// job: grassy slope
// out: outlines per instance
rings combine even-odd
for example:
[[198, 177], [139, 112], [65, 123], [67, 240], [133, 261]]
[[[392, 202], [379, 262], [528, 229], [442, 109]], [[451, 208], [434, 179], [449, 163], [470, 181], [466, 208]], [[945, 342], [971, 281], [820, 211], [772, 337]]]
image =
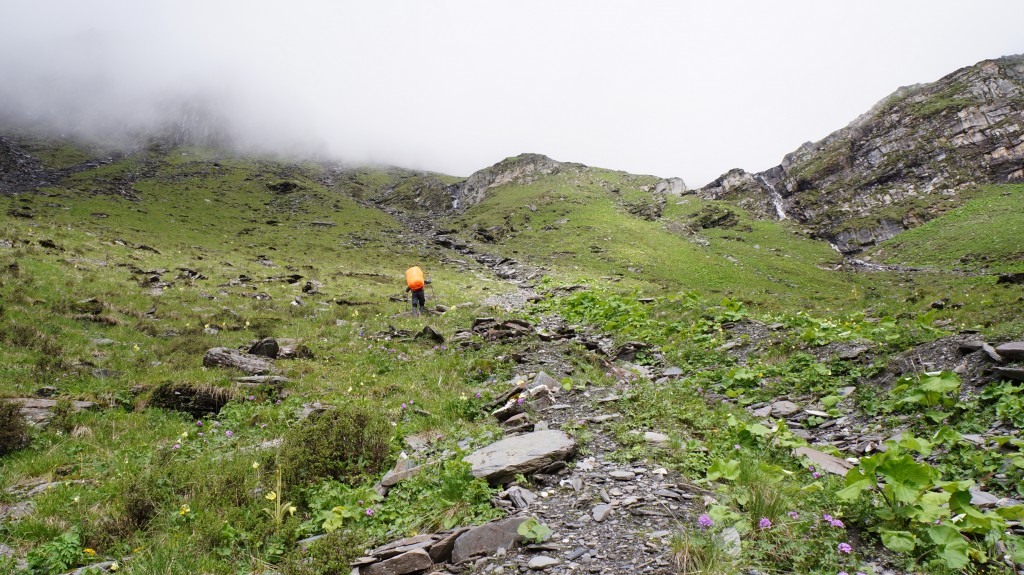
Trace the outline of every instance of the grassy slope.
[[[299, 402], [316, 400], [336, 404], [367, 401], [401, 423], [398, 434], [428, 430], [462, 438], [464, 401], [448, 393], [457, 382], [461, 391], [496, 368], [490, 352], [455, 354], [425, 343], [374, 343], [360, 337], [393, 328], [419, 329], [423, 322], [400, 314], [406, 305], [388, 301], [388, 296], [403, 294], [402, 272], [409, 261], [421, 263], [435, 281], [427, 297], [449, 304], [478, 301], [501, 286], [477, 280], [475, 270], [459, 271], [416, 244], [405, 242], [395, 220], [316, 184], [317, 167], [298, 169], [271, 162], [221, 157], [204, 150], [185, 150], [168, 157], [146, 154], [78, 174], [39, 195], [0, 198], [0, 212], [31, 204], [35, 219], [7, 218], [0, 227], [0, 237], [14, 242], [15, 248], [0, 250], [0, 298], [5, 329], [0, 342], [0, 396], [26, 396], [45, 384], [56, 388], [56, 396], [96, 401], [109, 409], [70, 418], [70, 427], [54, 426], [38, 436], [32, 447], [5, 458], [0, 474], [2, 488], [33, 480], [89, 478], [98, 484], [55, 491], [35, 499], [39, 510], [32, 518], [2, 527], [2, 540], [22, 552], [77, 525], [84, 526], [83, 544], [118, 557], [145, 548], [143, 563], [164, 561], [152, 552], [161, 546], [190, 552], [188, 571], [231, 572], [230, 564], [181, 535], [173, 513], [185, 502], [196, 508], [197, 520], [215, 533], [222, 517], [261, 523], [260, 500], [226, 510], [222, 496], [204, 493], [205, 476], [213, 483], [247, 467], [253, 460], [235, 447], [281, 436]], [[235, 444], [210, 436], [202, 447], [174, 452], [174, 467], [184, 480], [146, 531], [123, 531], [118, 522], [129, 515], [120, 496], [149, 472], [151, 459], [196, 430], [190, 418], [171, 412], [143, 408], [147, 394], [133, 391], [167, 382], [229, 387], [232, 372], [201, 367], [204, 350], [218, 346], [236, 347], [264, 335], [302, 338], [317, 358], [282, 363], [293, 399], [276, 406], [263, 394], [250, 406], [238, 405], [239, 418], [225, 415], [225, 425], [233, 425]], [[446, 336], [481, 312], [471, 305], [430, 322]], [[128, 173], [147, 174], [129, 188], [137, 200], [106, 193], [112, 182]], [[89, 297], [103, 302], [101, 315], [116, 326], [83, 319], [76, 303]], [[399, 404], [413, 400], [430, 414], [401, 422]], [[170, 286], [158, 293], [139, 282], [161, 269]], [[287, 179], [301, 186], [289, 194], [273, 194], [267, 186]], [[301, 293], [306, 278], [323, 282], [322, 296]], [[178, 267], [193, 269], [209, 278], [193, 280], [179, 275]], [[296, 272], [303, 281], [292, 285], [279, 278]], [[243, 274], [253, 279], [245, 285], [231, 284]], [[353, 306], [333, 303], [338, 298], [366, 304]], [[260, 292], [270, 295], [269, 301], [244, 296]], [[52, 240], [60, 249], [40, 247], [41, 240]], [[313, 226], [313, 222], [334, 221], [335, 227]], [[0, 494], [5, 503], [19, 500], [15, 495]], [[290, 305], [296, 296], [303, 298], [304, 306]]]
[[961, 207], [884, 243], [872, 252], [875, 258], [886, 262], [943, 269], [959, 269], [972, 272], [1024, 272], [1024, 236], [1020, 233], [1024, 225], [1024, 185], [986, 186], [978, 198], [972, 200]]
[[[751, 222], [745, 217], [738, 229], [750, 224], [752, 231], [710, 229], [699, 232], [711, 241], [707, 248], [693, 240], [693, 235], [678, 230], [705, 202], [692, 198], [671, 198], [660, 221], [648, 221], [629, 214], [622, 205], [651, 197], [637, 188], [645, 182], [637, 182], [620, 173], [600, 169], [545, 177], [526, 185], [508, 185], [492, 191], [489, 198], [455, 221], [461, 226], [499, 226], [510, 215], [514, 232], [504, 240], [503, 249], [519, 257], [530, 259], [566, 279], [598, 279], [604, 276], [620, 277], [623, 284], [655, 292], [671, 292], [687, 290], [734, 295], [763, 305], [798, 305], [823, 295], [827, 300], [834, 291], [801, 286], [837, 286], [844, 280], [816, 266], [836, 261], [835, 254], [823, 244], [799, 237], [793, 230], [766, 222]], [[555, 223], [566, 218], [568, 223]]]
[[[490, 427], [469, 421], [477, 411], [466, 407], [475, 392], [503, 391], [483, 380], [513, 373], [502, 346], [455, 352], [424, 344], [360, 338], [391, 328], [418, 330], [424, 322], [396, 314], [404, 306], [386, 299], [402, 292], [401, 272], [410, 260], [423, 264], [433, 278], [436, 302], [471, 304], [430, 321], [447, 336], [487, 311], [471, 305], [501, 287], [473, 269], [464, 271], [443, 262], [448, 255], [416, 244], [390, 216], [345, 197], [342, 190], [374, 198], [399, 175], [365, 170], [328, 190], [318, 183], [321, 168], [228, 157], [206, 150], [187, 149], [169, 155], [145, 154], [77, 174], [40, 194], [0, 198], [0, 212], [31, 204], [35, 219], [7, 218], [0, 226], [0, 238], [15, 241], [14, 249], [0, 249], [0, 291], [5, 329], [0, 348], [0, 396], [25, 396], [44, 384], [56, 387], [58, 396], [99, 401], [107, 409], [74, 417], [39, 434], [31, 448], [4, 458], [0, 479], [2, 489], [35, 478], [90, 479], [97, 485], [54, 490], [36, 498], [35, 516], [0, 528], [3, 542], [23, 552], [77, 525], [84, 526], [83, 542], [113, 557], [136, 551], [139, 571], [234, 573], [234, 562], [255, 568], [264, 550], [230, 545], [221, 557], [223, 520], [257, 534], [268, 530], [252, 489], [269, 487], [268, 478], [249, 470], [254, 458], [269, 470], [273, 457], [248, 451], [259, 442], [281, 436], [301, 402], [367, 403], [395, 422], [397, 435], [428, 431], [446, 449], [465, 436], [484, 442]], [[838, 262], [833, 251], [782, 223], [753, 221], [734, 207], [741, 220], [735, 228], [700, 230], [710, 245], [697, 244], [681, 227], [709, 204], [692, 198], [671, 198], [660, 221], [650, 222], [628, 214], [620, 203], [644, 201], [647, 179], [603, 170], [588, 170], [495, 189], [488, 200], [451, 222], [457, 225], [489, 227], [510, 221], [514, 230], [495, 250], [549, 268], [556, 280], [615, 278], [614, 289], [660, 295], [692, 290], [742, 299], [768, 312], [854, 310], [873, 305], [880, 314], [924, 310], [934, 293], [969, 289], [978, 278], [889, 274], [851, 275], [824, 269]], [[237, 346], [264, 335], [303, 338], [317, 359], [280, 362], [292, 398], [277, 406], [262, 394], [252, 402], [233, 402], [221, 418], [236, 436], [196, 438], [194, 421], [179, 414], [144, 407], [146, 395], [132, 390], [173, 381], [228, 387], [232, 373], [200, 367], [203, 351], [214, 346]], [[127, 529], [121, 495], [146, 481], [157, 461], [175, 470], [153, 521], [146, 529]], [[990, 330], [1012, 330], [1013, 299], [989, 285], [993, 295], [939, 315], [957, 321], [986, 321]], [[76, 302], [95, 297], [113, 326], [81, 319]], [[174, 283], [157, 295], [132, 270], [166, 270], [161, 279]], [[109, 192], [128, 174], [140, 174], [129, 199]], [[300, 289], [306, 278], [323, 282], [323, 296], [305, 296]], [[601, 384], [603, 371], [582, 364], [578, 377]], [[267, 187], [285, 181], [299, 185], [292, 193], [276, 194]], [[179, 278], [179, 266], [198, 271], [209, 279]], [[414, 416], [399, 406], [411, 400], [427, 414]], [[190, 504], [193, 522], [181, 523], [179, 507]], [[295, 272], [305, 277], [293, 285], [278, 278]], [[335, 305], [336, 297], [368, 304], [356, 306]], [[53, 240], [62, 250], [42, 248], [40, 240]], [[232, 285], [242, 274], [254, 279], [247, 285]], [[271, 295], [269, 301], [244, 297], [258, 292]], [[303, 307], [290, 305], [296, 295], [305, 299]]]

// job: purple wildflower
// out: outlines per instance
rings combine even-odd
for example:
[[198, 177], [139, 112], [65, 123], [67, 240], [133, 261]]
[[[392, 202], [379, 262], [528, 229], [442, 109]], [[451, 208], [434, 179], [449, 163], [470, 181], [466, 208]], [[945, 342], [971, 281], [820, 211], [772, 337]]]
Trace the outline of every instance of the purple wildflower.
[[833, 520], [829, 522], [832, 527], [841, 528], [845, 528], [845, 527], [844, 523], [840, 520], [836, 519], [833, 519]]
[[845, 543], [840, 543], [838, 546], [838, 550], [840, 553], [844, 553], [848, 554], [852, 552], [852, 548], [850, 544], [843, 542]]
[[520, 396], [517, 400], [517, 404], [521, 405], [522, 404], [525, 402], [525, 398], [524, 398]]
[[229, 438], [230, 438], [233, 436], [233, 432], [230, 430], [228, 430], [225, 432], [225, 436]]
[[811, 472], [815, 472], [815, 468], [812, 464], [812, 466], [809, 466], [808, 469]]
[[819, 479], [821, 476], [822, 475], [818, 472], [814, 472], [811, 476], [815, 479]]
[[697, 523], [699, 527], [703, 530], [711, 527], [715, 524], [708, 514], [703, 514], [698, 517]]
[[255, 396], [253, 395], [249, 395], [247, 399], [250, 401], [254, 401], [255, 400]]
[[848, 575], [848, 573], [844, 571], [840, 571], [837, 575]]
[[741, 448], [742, 447], [738, 444], [734, 444], [734, 446], [733, 446], [735, 450], [740, 450]]
[[475, 395], [476, 398], [479, 399], [481, 398], [481, 394], [480, 392], [476, 392]]
[[204, 435], [204, 433], [202, 432], [197, 432], [197, 434], [199, 437], [203, 437]]
[[220, 422], [218, 421], [214, 421], [213, 423], [214, 427], [218, 427], [220, 426]]
[[831, 522], [833, 519], [833, 517], [829, 514], [825, 513], [822, 515], [822, 519], [827, 522]]
[[275, 404], [278, 405], [282, 403], [282, 401], [283, 400], [279, 399], [275, 401]]
[[267, 427], [267, 425], [268, 424], [264, 423], [260, 425], [261, 430], [262, 429]]
[[788, 514], [790, 518], [794, 520], [798, 520], [799, 516], [798, 512], [794, 511], [789, 511]]
[[762, 517], [759, 522], [759, 525], [758, 523], [760, 529], [769, 529], [772, 527], [772, 523], [768, 518], [764, 517]]
[[365, 513], [366, 513], [367, 516], [372, 517], [374, 514], [374, 510], [371, 508], [367, 508]]
[[406, 403], [402, 403], [401, 405], [401, 409], [404, 410], [408, 408], [408, 405]]
[[172, 446], [172, 449], [180, 449], [180, 444], [176, 443]]
[[197, 420], [195, 424], [196, 424], [197, 427], [201, 427], [203, 426], [203, 422], [201, 420]]

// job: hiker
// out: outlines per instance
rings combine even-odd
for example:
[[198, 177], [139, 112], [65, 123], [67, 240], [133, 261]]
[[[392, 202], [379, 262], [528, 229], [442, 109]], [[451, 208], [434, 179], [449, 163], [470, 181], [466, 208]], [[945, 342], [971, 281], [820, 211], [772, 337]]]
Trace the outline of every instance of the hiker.
[[413, 266], [406, 270], [405, 274], [407, 283], [406, 291], [411, 293], [412, 305], [412, 309], [415, 315], [419, 315], [425, 308], [425, 304], [424, 285], [430, 283], [429, 280], [424, 280], [424, 275], [421, 269], [417, 266]]

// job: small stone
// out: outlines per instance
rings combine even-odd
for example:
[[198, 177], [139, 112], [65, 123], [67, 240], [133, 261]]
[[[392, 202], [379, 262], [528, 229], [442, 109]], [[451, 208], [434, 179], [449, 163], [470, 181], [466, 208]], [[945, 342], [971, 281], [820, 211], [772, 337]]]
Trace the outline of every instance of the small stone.
[[980, 340], [969, 340], [963, 342], [959, 344], [958, 349], [960, 352], [965, 354], [972, 353], [981, 349], [985, 344], [985, 342]]
[[530, 559], [528, 563], [528, 568], [534, 570], [543, 570], [558, 564], [559, 560], [543, 555], [539, 555]]
[[574, 561], [582, 557], [590, 551], [587, 547], [578, 547], [565, 558], [570, 561]]
[[733, 527], [728, 527], [721, 532], [723, 547], [727, 554], [733, 557], [738, 557], [741, 553], [741, 542], [739, 532]]
[[866, 346], [857, 346], [850, 349], [842, 351], [838, 355], [839, 359], [848, 361], [856, 359], [862, 355], [870, 349]]
[[784, 401], [777, 401], [771, 405], [772, 413], [779, 417], [787, 417], [798, 412], [800, 408], [793, 402], [782, 400]]
[[674, 367], [670, 367], [663, 371], [663, 376], [670, 377], [675, 377], [683, 375], [684, 372], [681, 368], [673, 366]]
[[1002, 364], [1006, 361], [998, 351], [990, 345], [986, 343], [982, 346], [982, 350], [990, 360], [998, 364]]
[[609, 472], [608, 476], [618, 481], [628, 481], [633, 480], [636, 476], [635, 472], [630, 471], [617, 470]]
[[592, 510], [592, 515], [593, 519], [597, 522], [601, 522], [605, 520], [612, 511], [612, 506], [607, 504], [599, 504], [601, 505], [594, 506]]
[[751, 412], [755, 417], [762, 418], [766, 418], [771, 416], [772, 412], [772, 407], [769, 405], [755, 410]]
[[670, 441], [669, 436], [661, 433], [648, 431], [643, 434], [644, 439], [648, 444], [659, 447], [667, 447]]

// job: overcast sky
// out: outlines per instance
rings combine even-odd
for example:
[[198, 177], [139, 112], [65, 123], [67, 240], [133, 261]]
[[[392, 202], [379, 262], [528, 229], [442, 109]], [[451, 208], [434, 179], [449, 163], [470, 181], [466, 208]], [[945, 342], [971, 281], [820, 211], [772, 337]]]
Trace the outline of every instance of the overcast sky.
[[93, 129], [144, 125], [179, 102], [191, 98], [217, 110], [243, 140], [283, 149], [301, 147], [353, 161], [381, 162], [464, 176], [516, 153], [537, 152], [561, 160], [640, 173], [683, 177], [690, 186], [701, 186], [731, 168], [766, 170], [805, 141], [817, 140], [842, 127], [900, 86], [931, 81], [980, 60], [1024, 52], [1024, 1], [867, 0], [849, 1], [508, 1], [120, 0], [0, 0], [0, 108]]

